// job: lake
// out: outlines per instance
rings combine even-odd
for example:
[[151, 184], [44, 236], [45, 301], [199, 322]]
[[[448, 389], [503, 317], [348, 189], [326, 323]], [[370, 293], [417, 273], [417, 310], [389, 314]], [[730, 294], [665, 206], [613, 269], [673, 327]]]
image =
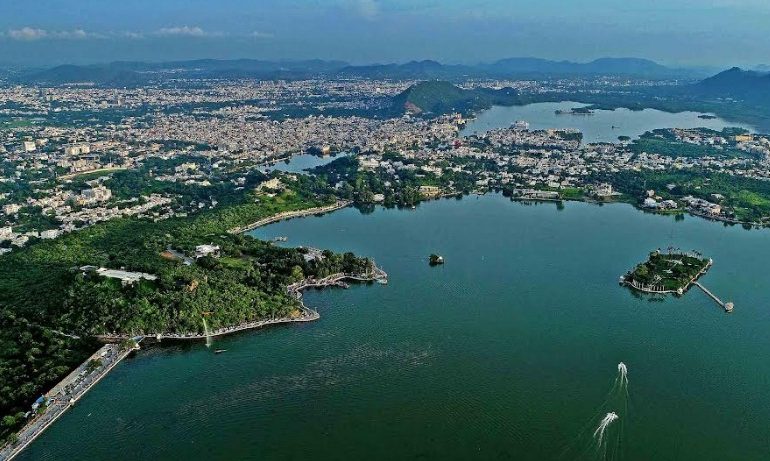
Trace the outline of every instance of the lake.
[[[271, 328], [216, 340], [214, 347], [228, 350], [217, 356], [202, 343], [180, 346], [151, 347], [123, 362], [20, 456], [20, 460], [258, 460], [273, 459], [356, 460], [578, 459], [683, 460], [766, 459], [770, 450], [770, 359], [770, 311], [768, 304], [770, 232], [748, 231], [691, 217], [676, 222], [674, 217], [646, 214], [624, 204], [602, 206], [580, 203], [525, 205], [494, 195], [427, 202], [412, 210], [379, 210], [365, 215], [350, 207], [328, 215], [280, 222], [254, 231], [259, 238], [288, 237], [287, 245], [308, 245], [370, 256], [391, 275], [389, 283], [308, 292], [305, 300], [322, 314], [319, 322]], [[645, 259], [650, 250], [671, 245], [701, 251], [716, 262], [702, 282], [722, 299], [735, 301], [735, 312], [728, 315], [703, 293], [694, 289], [680, 298], [639, 296], [618, 285], [618, 276]], [[600, 448], [593, 434], [603, 416], [612, 410], [620, 417], [608, 425]], [[616, 386], [620, 361], [628, 366], [628, 386]], [[443, 255], [447, 264], [430, 268], [426, 259], [433, 252]]]
[[283, 160], [277, 162], [273, 165], [260, 167], [261, 171], [279, 171], [293, 173], [302, 173], [314, 168], [325, 165], [335, 160], [348, 155], [347, 153], [338, 153], [340, 154], [321, 156], [306, 154], [301, 154], [295, 155], [285, 161]]
[[659, 128], [691, 128], [702, 127], [720, 130], [726, 127], [742, 127], [754, 132], [751, 126], [727, 121], [721, 118], [709, 119], [697, 118], [700, 113], [692, 112], [669, 113], [653, 109], [646, 109], [639, 111], [632, 111], [627, 109], [605, 110], [597, 110], [591, 115], [555, 114], [557, 110], [568, 111], [576, 107], [586, 107], [586, 104], [566, 101], [555, 103], [538, 103], [521, 106], [512, 106], [508, 107], [496, 106], [482, 112], [463, 129], [462, 135], [478, 134], [493, 129], [510, 127], [516, 120], [528, 121], [531, 130], [558, 128], [577, 128], [584, 134], [584, 142], [617, 142], [620, 135], [635, 138], [647, 131]]

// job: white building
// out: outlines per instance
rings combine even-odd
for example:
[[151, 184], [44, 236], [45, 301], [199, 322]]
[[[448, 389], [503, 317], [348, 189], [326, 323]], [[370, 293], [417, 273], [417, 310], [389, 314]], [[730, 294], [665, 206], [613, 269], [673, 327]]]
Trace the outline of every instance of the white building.
[[91, 189], [87, 189], [82, 191], [80, 196], [77, 201], [82, 204], [85, 204], [97, 202], [102, 202], [106, 201], [110, 199], [112, 195], [110, 190], [103, 186], [99, 186]]
[[3, 212], [7, 215], [12, 215], [18, 212], [21, 208], [21, 206], [17, 204], [7, 204], [3, 206]]
[[43, 239], [54, 239], [58, 237], [61, 233], [61, 231], [54, 229], [50, 230], [40, 231], [40, 238]]
[[603, 183], [596, 186], [595, 187], [595, 193], [597, 196], [604, 197], [612, 196], [613, 194], [613, 190], [611, 184], [605, 183]]
[[25, 152], [34, 152], [36, 149], [36, 143], [33, 141], [23, 141], [22, 146], [22, 150]]
[[528, 131], [530, 126], [528, 122], [521, 120], [516, 120], [512, 126], [512, 128], [516, 131]]
[[220, 247], [215, 245], [199, 245], [196, 247], [195, 258], [199, 258], [207, 256], [218, 257], [220, 251]]
[[[120, 279], [123, 285], [131, 285], [141, 280], [145, 280], [152, 281], [157, 280], [157, 276], [151, 274], [139, 272], [132, 272], [121, 270], [117, 270], [105, 268], [98, 268], [95, 272], [102, 277]], [[84, 266], [80, 268], [85, 272], [92, 270], [93, 266]]]
[[86, 143], [75, 143], [69, 144], [64, 146], [64, 154], [72, 156], [86, 154], [90, 153], [90, 144]]

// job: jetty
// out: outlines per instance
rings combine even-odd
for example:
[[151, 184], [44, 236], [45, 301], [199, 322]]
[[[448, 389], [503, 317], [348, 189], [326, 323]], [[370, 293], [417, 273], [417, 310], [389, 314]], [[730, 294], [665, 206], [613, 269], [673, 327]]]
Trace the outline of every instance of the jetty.
[[733, 302], [724, 302], [705, 287], [698, 281], [694, 281], [693, 284], [698, 287], [706, 294], [711, 298], [727, 312], [729, 313], [733, 311], [734, 307]]

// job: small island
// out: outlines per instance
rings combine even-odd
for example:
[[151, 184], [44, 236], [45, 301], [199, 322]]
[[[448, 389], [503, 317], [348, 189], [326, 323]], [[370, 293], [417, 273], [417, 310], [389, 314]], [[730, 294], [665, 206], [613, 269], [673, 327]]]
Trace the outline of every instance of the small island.
[[559, 109], [555, 111], [555, 115], [593, 115], [594, 111], [588, 107], [574, 107], [567, 111]]
[[435, 254], [431, 254], [429, 257], [429, 264], [432, 266], [440, 265], [444, 264], [444, 259], [442, 256]]
[[706, 273], [713, 263], [711, 259], [704, 258], [698, 253], [689, 253], [671, 249], [664, 253], [659, 250], [651, 252], [647, 261], [638, 265], [621, 278], [621, 283], [639, 291], [651, 293], [672, 293], [683, 294], [701, 276]]

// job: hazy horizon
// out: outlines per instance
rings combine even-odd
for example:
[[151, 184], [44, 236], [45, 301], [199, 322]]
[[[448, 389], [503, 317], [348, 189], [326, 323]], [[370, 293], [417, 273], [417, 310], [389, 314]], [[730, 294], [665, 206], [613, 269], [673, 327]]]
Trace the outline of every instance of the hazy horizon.
[[341, 60], [355, 64], [383, 63], [430, 59], [446, 63], [472, 64], [512, 57], [528, 57], [585, 62], [604, 57], [639, 57], [673, 67], [752, 67], [766, 63], [770, 45], [764, 38], [770, 31], [770, 3], [757, 0], [714, 0], [707, 2], [693, 0], [647, 1], [642, 4], [627, 5], [613, 0], [587, 0], [582, 2], [549, 0], [507, 2], [503, 0], [425, 0], [418, 3], [405, 0], [223, 0], [216, 3], [200, 0], [136, 0], [131, 2], [44, 0], [8, 3], [0, 5], [0, 63], [31, 65], [81, 64], [117, 61], [168, 61], [207, 58], [285, 60], [319, 59]]

